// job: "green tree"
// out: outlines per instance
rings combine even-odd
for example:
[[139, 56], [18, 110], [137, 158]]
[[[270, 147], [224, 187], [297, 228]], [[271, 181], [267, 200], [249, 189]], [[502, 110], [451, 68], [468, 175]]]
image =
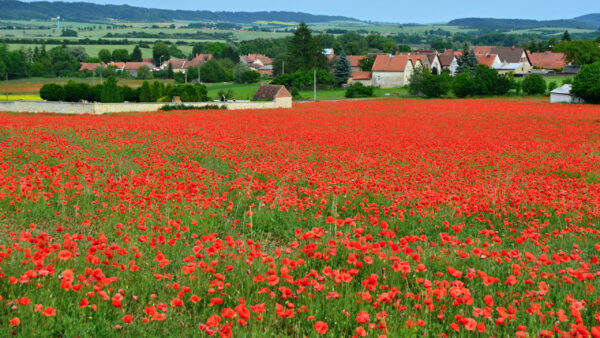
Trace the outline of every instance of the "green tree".
[[452, 79], [448, 73], [444, 73], [438, 76], [430, 74], [429, 72], [426, 72], [425, 80], [423, 84], [423, 94], [428, 97], [433, 97], [438, 98], [448, 93], [451, 87]]
[[334, 67], [334, 71], [335, 79], [338, 84], [343, 84], [347, 82], [350, 76], [351, 72], [351, 66], [349, 60], [348, 60], [344, 51], [343, 50], [341, 54], [338, 58], [336, 62]]
[[568, 30], [565, 30], [561, 39], [561, 41], [571, 41], [571, 38], [569, 33]]
[[573, 41], [563, 41], [557, 44], [553, 49], [554, 52], [560, 52], [564, 53], [567, 61], [577, 65], [581, 65], [590, 64], [595, 62], [600, 61], [600, 46], [596, 42], [584, 40], [577, 40]]
[[152, 90], [148, 81], [144, 81], [142, 84], [140, 91], [139, 100], [141, 102], [153, 102], [152, 97]]
[[572, 93], [576, 96], [581, 98], [587, 102], [596, 104], [600, 103], [600, 61], [595, 63], [583, 66], [580, 72], [576, 75], [572, 85]]
[[469, 47], [466, 43], [463, 46], [463, 51], [462, 55], [458, 56], [457, 61], [458, 66], [457, 69], [457, 73], [461, 73], [465, 70], [469, 70], [470, 72], [474, 72], [477, 66], [478, 62], [475, 53]]
[[362, 71], [371, 71], [376, 57], [374, 55], [370, 55], [365, 58], [360, 60], [359, 63], [359, 67], [360, 67]]
[[65, 92], [65, 101], [72, 102], [78, 102], [84, 100], [88, 100], [90, 88], [90, 86], [84, 83], [77, 83], [73, 80], [69, 80], [64, 86]]
[[226, 59], [231, 60], [234, 64], [238, 64], [240, 62], [240, 58], [238, 52], [238, 50], [236, 46], [231, 44], [229, 44], [221, 50], [215, 57], [219, 59]]
[[416, 67], [410, 77], [409, 84], [408, 88], [411, 95], [418, 95], [423, 93], [423, 89], [426, 78], [429, 72], [427, 68], [421, 67]]
[[139, 79], [149, 79], [153, 78], [153, 75], [149, 68], [147, 66], [143, 65], [144, 66], [139, 67], [137, 71], [136, 77]]
[[115, 62], [125, 62], [129, 61], [129, 54], [127, 50], [125, 49], [114, 49], [112, 53], [112, 60]]
[[469, 71], [463, 71], [455, 76], [452, 82], [452, 91], [454, 95], [460, 98], [464, 98], [465, 97], [473, 94], [475, 85], [473, 80]]
[[101, 49], [98, 54], [99, 59], [103, 62], [106, 63], [110, 62], [112, 57], [110, 50], [106, 49]]
[[135, 62], [141, 62], [143, 59], [142, 52], [140, 48], [136, 45], [133, 50], [130, 56], [129, 60]]
[[162, 61], [167, 61], [170, 57], [169, 47], [165, 43], [161, 41], [157, 41], [153, 46], [153, 55], [154, 61], [157, 66], [161, 64]]
[[116, 79], [113, 75], [104, 82], [101, 95], [101, 103], [108, 103], [121, 102], [123, 101], [121, 95]]
[[525, 78], [522, 82], [522, 90], [528, 95], [540, 95], [545, 93], [546, 89], [546, 83], [544, 78], [537, 74], [531, 74]]
[[165, 87], [163, 83], [155, 80], [152, 86], [152, 97], [151, 101], [154, 102], [158, 101], [157, 100], [165, 95]]
[[213, 59], [205, 63], [200, 69], [203, 82], [224, 82], [228, 80], [228, 75], [225, 69], [219, 61]]
[[60, 85], [53, 83], [43, 85], [40, 89], [40, 96], [43, 100], [50, 101], [61, 101], [65, 100], [66, 93], [64, 87]]
[[357, 82], [352, 84], [346, 89], [345, 96], [347, 98], [359, 98], [372, 97], [374, 94], [374, 88], [371, 86], [364, 86], [361, 82]]
[[298, 70], [306, 71], [315, 68], [326, 69], [328, 64], [327, 59], [323, 54], [323, 50], [317, 44], [313, 38], [310, 30], [306, 24], [302, 22], [295, 31], [287, 49], [285, 66], [286, 68], [286, 73], [296, 72]]

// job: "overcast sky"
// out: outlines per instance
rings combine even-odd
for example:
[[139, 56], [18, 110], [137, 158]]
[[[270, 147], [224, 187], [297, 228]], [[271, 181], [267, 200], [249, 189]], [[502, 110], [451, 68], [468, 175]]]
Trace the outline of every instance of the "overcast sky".
[[455, 18], [476, 17], [513, 18], [536, 19], [565, 19], [591, 13], [600, 13], [600, 0], [573, 0], [568, 2], [553, 0], [514, 0], [492, 1], [469, 1], [429, 0], [423, 1], [375, 0], [370, 1], [324, 0], [275, 1], [259, 0], [223, 0], [213, 1], [183, 0], [175, 1], [153, 0], [96, 0], [91, 2], [106, 4], [127, 4], [133, 6], [168, 9], [208, 10], [215, 11], [261, 11], [265, 10], [280, 11], [296, 11], [317, 14], [340, 15], [353, 17], [358, 19], [384, 22], [417, 23], [445, 22]]

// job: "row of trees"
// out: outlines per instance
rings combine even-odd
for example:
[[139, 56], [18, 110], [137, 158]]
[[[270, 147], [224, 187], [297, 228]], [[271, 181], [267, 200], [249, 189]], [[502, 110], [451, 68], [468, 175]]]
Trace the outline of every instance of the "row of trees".
[[457, 97], [462, 98], [470, 96], [499, 96], [508, 94], [511, 89], [518, 93], [522, 90], [526, 95], [537, 95], [544, 94], [547, 88], [545, 80], [540, 75], [534, 74], [527, 77], [521, 82], [508, 75], [501, 75], [494, 69], [482, 64], [478, 64], [475, 68], [464, 68], [460, 73], [453, 77], [446, 70], [440, 75], [431, 74], [428, 68], [417, 68], [411, 76], [409, 88], [409, 93], [413, 95], [424, 95], [428, 97], [440, 97], [446, 95], [451, 92]]
[[174, 97], [178, 96], [184, 102], [197, 102], [209, 100], [206, 86], [199, 84], [167, 84], [166, 86], [161, 82], [155, 80], [152, 84], [145, 80], [140, 87], [134, 88], [124, 85], [119, 87], [117, 78], [111, 76], [102, 84], [91, 86], [85, 83], [79, 83], [71, 80], [64, 85], [54, 83], [46, 84], [40, 89], [40, 97], [45, 100], [52, 101], [80, 102], [80, 101], [109, 103], [118, 102], [170, 102]]

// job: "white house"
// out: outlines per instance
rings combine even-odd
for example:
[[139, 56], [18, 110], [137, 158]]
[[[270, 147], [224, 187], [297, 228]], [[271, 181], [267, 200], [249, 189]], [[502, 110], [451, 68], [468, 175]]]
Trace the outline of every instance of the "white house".
[[566, 84], [562, 86], [555, 89], [550, 92], [550, 102], [553, 103], [585, 103], [581, 98], [575, 97], [571, 95], [571, 84]]
[[493, 68], [497, 70], [499, 74], [507, 74], [512, 72], [514, 74], [523, 75], [529, 73], [529, 66], [527, 63], [523, 63], [519, 62], [521, 63], [503, 63], [492, 66], [492, 68]]
[[439, 54], [438, 57], [439, 61], [441, 65], [442, 69], [449, 69], [451, 75], [455, 75], [456, 72], [458, 68], [457, 58], [454, 54], [446, 53], [444, 54]]
[[409, 84], [410, 78], [413, 72], [414, 68], [410, 58], [406, 55], [377, 55], [372, 68], [372, 80], [373, 86], [384, 88], [402, 87]]

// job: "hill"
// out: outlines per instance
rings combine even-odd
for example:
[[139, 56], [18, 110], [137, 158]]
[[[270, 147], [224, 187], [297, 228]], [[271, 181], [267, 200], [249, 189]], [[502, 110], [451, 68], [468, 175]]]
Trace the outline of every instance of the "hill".
[[581, 16], [574, 18], [574, 20], [575, 20], [589, 24], [600, 28], [600, 13], [592, 13], [594, 14], [589, 14]]
[[0, 19], [13, 20], [48, 19], [56, 15], [70, 21], [96, 21], [116, 20], [134, 22], [168, 22], [176, 20], [193, 21], [220, 21], [247, 24], [257, 21], [304, 22], [309, 23], [339, 21], [359, 21], [352, 18], [340, 16], [316, 15], [298, 12], [276, 11], [244, 12], [223, 12], [180, 10], [168, 10], [137, 7], [125, 5], [104, 5], [82, 2], [52, 2], [46, 1], [24, 2], [12, 0], [1, 0], [0, 4], [3, 9], [0, 13]]
[[585, 16], [574, 19], [550, 20], [509, 19], [483, 18], [464, 18], [451, 20], [447, 25], [466, 27], [476, 29], [503, 30], [510, 30], [531, 29], [547, 27], [568, 28], [591, 29], [597, 29], [600, 25], [600, 14], [590, 14], [592, 17]]

